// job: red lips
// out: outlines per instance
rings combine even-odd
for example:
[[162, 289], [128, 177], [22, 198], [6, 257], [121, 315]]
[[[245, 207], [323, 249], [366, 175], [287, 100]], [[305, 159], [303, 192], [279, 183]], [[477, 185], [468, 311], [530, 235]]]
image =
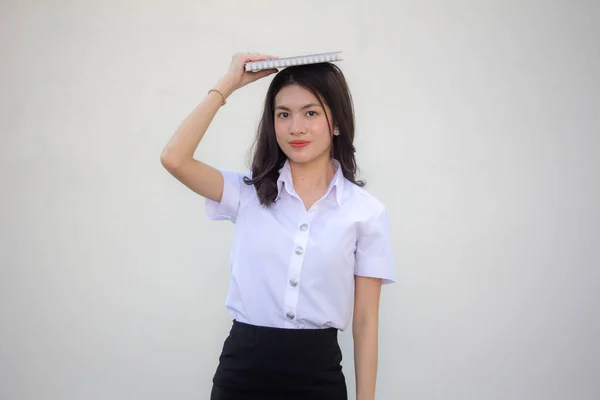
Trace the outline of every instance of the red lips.
[[295, 148], [299, 148], [304, 147], [310, 143], [310, 142], [302, 140], [295, 140], [290, 142], [289, 142], [291, 146]]

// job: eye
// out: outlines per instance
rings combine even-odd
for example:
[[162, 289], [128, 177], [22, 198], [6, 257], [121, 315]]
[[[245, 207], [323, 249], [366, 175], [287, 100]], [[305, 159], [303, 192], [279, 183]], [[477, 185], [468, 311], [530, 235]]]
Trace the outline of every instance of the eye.
[[311, 116], [316, 116], [317, 114], [317, 112], [315, 111], [309, 111], [308, 110], [307, 115], [313, 117]]
[[278, 114], [278, 117], [281, 118], [286, 118], [290, 115], [286, 112], [282, 112]]

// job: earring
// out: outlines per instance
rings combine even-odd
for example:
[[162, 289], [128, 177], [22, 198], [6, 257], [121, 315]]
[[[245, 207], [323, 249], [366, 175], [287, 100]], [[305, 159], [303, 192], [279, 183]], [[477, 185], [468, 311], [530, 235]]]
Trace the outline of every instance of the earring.
[[333, 134], [336, 136], [339, 136], [340, 134], [338, 127], [337, 129], [336, 127]]

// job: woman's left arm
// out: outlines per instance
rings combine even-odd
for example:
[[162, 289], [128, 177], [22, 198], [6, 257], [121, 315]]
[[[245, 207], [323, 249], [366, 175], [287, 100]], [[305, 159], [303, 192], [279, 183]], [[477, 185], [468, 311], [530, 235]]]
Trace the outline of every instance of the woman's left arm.
[[355, 292], [354, 311], [352, 328], [354, 345], [355, 379], [356, 383], [356, 400], [374, 400], [376, 383], [378, 360], [378, 340], [379, 308], [380, 297], [382, 281], [378, 278], [355, 276]]

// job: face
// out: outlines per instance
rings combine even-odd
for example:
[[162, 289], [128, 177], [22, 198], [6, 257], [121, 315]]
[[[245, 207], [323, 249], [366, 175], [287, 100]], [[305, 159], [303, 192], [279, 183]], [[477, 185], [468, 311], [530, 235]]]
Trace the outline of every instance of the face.
[[331, 112], [326, 105], [324, 110], [319, 101], [309, 90], [295, 84], [283, 87], [275, 97], [274, 118], [274, 123], [277, 141], [281, 149], [292, 162], [299, 163], [307, 163], [325, 157], [329, 158], [332, 139], [331, 134], [332, 130], [328, 124], [328, 120], [332, 121]]

